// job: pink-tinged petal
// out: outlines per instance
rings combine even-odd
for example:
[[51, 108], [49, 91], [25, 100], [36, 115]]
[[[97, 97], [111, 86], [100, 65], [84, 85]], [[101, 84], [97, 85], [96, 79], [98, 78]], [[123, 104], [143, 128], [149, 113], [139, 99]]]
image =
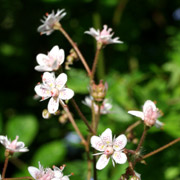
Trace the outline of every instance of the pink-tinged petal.
[[104, 151], [106, 146], [103, 142], [101, 138], [97, 136], [92, 136], [91, 139], [91, 143], [92, 147], [99, 151]]
[[42, 80], [44, 85], [50, 87], [51, 88], [55, 87], [55, 78], [54, 73], [45, 72], [44, 74], [43, 72], [43, 75]]
[[111, 129], [107, 128], [109, 129], [107, 129], [102, 133], [100, 137], [105, 144], [109, 145], [110, 144], [111, 146], [112, 142], [112, 133]]
[[51, 96], [51, 91], [44, 86], [44, 85], [41, 84], [34, 87], [36, 88], [34, 89], [37, 95], [42, 97], [47, 98]]
[[129, 114], [136, 116], [142, 119], [143, 120], [144, 120], [144, 116], [143, 112], [139, 111], [128, 111]]
[[101, 155], [96, 165], [96, 169], [101, 170], [106, 167], [106, 166], [108, 163], [110, 159], [111, 158], [106, 158], [108, 157], [104, 154], [102, 155]]
[[115, 162], [119, 164], [123, 164], [127, 161], [127, 157], [125, 153], [123, 153], [120, 151], [115, 151], [112, 156], [112, 157], [115, 161]]
[[74, 91], [68, 88], [63, 88], [59, 93], [59, 98], [63, 100], [67, 100], [71, 99], [74, 95]]
[[37, 63], [40, 65], [44, 66], [45, 65], [46, 66], [49, 60], [49, 57], [47, 55], [43, 54], [38, 54], [36, 57]]
[[154, 102], [150, 100], [148, 100], [144, 103], [143, 108], [143, 112], [147, 112], [145, 111], [149, 109], [149, 107], [152, 107], [153, 111], [156, 111], [156, 106]]
[[53, 58], [55, 60], [56, 60], [58, 65], [61, 65], [64, 61], [64, 55], [65, 57], [64, 52], [64, 50], [63, 49], [59, 49], [59, 47], [58, 46], [54, 46], [50, 52], [49, 51], [49, 56]]
[[164, 123], [163, 123], [158, 120], [156, 120], [155, 125], [155, 127], [160, 128], [162, 128], [164, 125]]
[[53, 69], [47, 66], [42, 66], [44, 65], [40, 66], [35, 66], [35, 68], [34, 69], [40, 72], [47, 71], [52, 71]]
[[52, 97], [49, 101], [48, 105], [48, 109], [49, 113], [53, 114], [54, 113], [58, 110], [59, 106], [59, 98], [56, 98]]
[[127, 142], [127, 139], [125, 135], [123, 134], [121, 135], [120, 135], [114, 140], [113, 145], [113, 149], [116, 151], [118, 151], [122, 149], [126, 146]]
[[34, 179], [37, 179], [37, 175], [41, 172], [40, 171], [38, 168], [30, 166], [29, 168], [28, 166], [28, 170], [31, 175]]
[[57, 87], [60, 91], [62, 89], [67, 81], [67, 75], [65, 73], [61, 73], [56, 79], [56, 89]]

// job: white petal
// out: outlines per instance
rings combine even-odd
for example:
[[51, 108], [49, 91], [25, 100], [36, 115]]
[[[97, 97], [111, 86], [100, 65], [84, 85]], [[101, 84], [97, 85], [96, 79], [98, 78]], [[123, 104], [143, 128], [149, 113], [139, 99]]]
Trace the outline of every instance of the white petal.
[[152, 108], [154, 112], [156, 110], [156, 106], [154, 102], [150, 100], [148, 100], [144, 103], [143, 108], [143, 112], [146, 112], [147, 108], [148, 110], [151, 105]]
[[54, 113], [58, 110], [59, 106], [59, 98], [54, 98], [52, 97], [49, 101], [48, 105], [48, 109], [49, 113], [53, 114]]
[[54, 46], [49, 53], [49, 56], [54, 57], [52, 58], [58, 62], [58, 65], [61, 65], [64, 61], [64, 50], [63, 49], [59, 49], [59, 47], [58, 46]]
[[103, 142], [101, 138], [97, 136], [92, 136], [91, 139], [91, 143], [92, 147], [99, 151], [104, 151], [106, 146]]
[[49, 89], [48, 89], [43, 85], [42, 84], [35, 86], [35, 89], [34, 89], [37, 95], [43, 97], [47, 98], [51, 96], [51, 93]]
[[69, 177], [67, 176], [65, 176], [60, 179], [62, 180], [69, 180]]
[[40, 65], [44, 66], [45, 65], [46, 67], [48, 60], [49, 62], [49, 57], [47, 55], [43, 54], [38, 54], [36, 57], [37, 63]]
[[122, 149], [126, 146], [127, 142], [127, 139], [125, 135], [123, 134], [121, 135], [120, 135], [114, 140], [113, 145], [114, 150], [118, 151]]
[[37, 67], [36, 65], [34, 69], [40, 72], [47, 71], [52, 71], [53, 69], [47, 66], [42, 66], [44, 65], [40, 66], [38, 65]]
[[74, 95], [74, 91], [68, 88], [63, 88], [59, 93], [59, 98], [63, 100], [67, 100], [71, 99]]
[[139, 111], [128, 111], [129, 114], [136, 116], [142, 119], [143, 120], [144, 120], [144, 116], [143, 112]]
[[112, 156], [112, 157], [115, 161], [115, 162], [119, 164], [123, 164], [127, 161], [127, 157], [125, 153], [123, 153], [120, 151], [115, 151]]
[[67, 75], [65, 73], [61, 73], [56, 79], [56, 89], [57, 87], [60, 91], [62, 89], [67, 81]]
[[106, 158], [108, 157], [104, 154], [102, 155], [101, 155], [96, 165], [96, 169], [100, 170], [104, 168], [105, 168], [105, 167], [108, 163], [110, 159], [111, 158]]
[[44, 74], [43, 72], [43, 75], [42, 80], [44, 85], [52, 88], [55, 87], [55, 78], [54, 73], [45, 72]]
[[155, 125], [158, 129], [159, 128], [163, 127], [164, 123], [163, 123], [158, 120], [156, 120]]
[[28, 170], [31, 175], [34, 179], [38, 178], [36, 177], [38, 173], [39, 175], [40, 171], [38, 168], [30, 166], [29, 168], [28, 166]]
[[108, 144], [112, 144], [112, 133], [111, 129], [107, 128], [109, 129], [107, 129], [102, 133], [100, 137], [104, 143], [108, 145]]

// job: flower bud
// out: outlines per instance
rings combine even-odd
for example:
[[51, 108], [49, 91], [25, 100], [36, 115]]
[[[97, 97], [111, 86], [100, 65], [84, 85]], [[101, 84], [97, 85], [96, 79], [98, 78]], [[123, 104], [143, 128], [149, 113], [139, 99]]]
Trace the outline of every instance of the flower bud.
[[70, 52], [71, 53], [67, 56], [65, 65], [65, 69], [68, 70], [70, 69], [69, 65], [73, 65], [73, 62], [78, 59], [78, 56], [74, 49], [71, 49]]
[[42, 111], [42, 116], [44, 119], [48, 119], [52, 116], [51, 115], [48, 111], [49, 110], [45, 109]]
[[91, 83], [91, 89], [90, 87], [91, 91], [91, 95], [94, 99], [96, 102], [100, 102], [101, 103], [104, 99], [106, 95], [107, 87], [107, 83], [104, 83], [104, 85], [102, 79], [99, 84], [95, 84], [94, 81]]

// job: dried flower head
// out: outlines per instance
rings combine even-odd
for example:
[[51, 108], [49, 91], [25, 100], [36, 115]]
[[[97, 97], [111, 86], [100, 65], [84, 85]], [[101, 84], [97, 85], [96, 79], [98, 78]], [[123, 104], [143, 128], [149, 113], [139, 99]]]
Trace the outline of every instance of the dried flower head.
[[90, 30], [89, 31], [85, 31], [85, 33], [90, 35], [94, 37], [98, 43], [102, 43], [100, 44], [104, 45], [116, 43], [123, 43], [123, 42], [119, 40], [119, 37], [113, 38], [111, 37], [115, 34], [113, 33], [111, 28], [107, 28], [109, 27], [106, 25], [102, 26], [104, 27], [102, 31], [98, 30], [100, 29], [96, 30], [94, 28], [90, 28]]
[[158, 108], [156, 108], [156, 106], [154, 102], [150, 100], [148, 100], [144, 103], [143, 108], [143, 112], [139, 111], [133, 111], [135, 110], [129, 111], [128, 112], [128, 113], [141, 118], [144, 122], [146, 125], [150, 127], [154, 125], [158, 128], [161, 128], [164, 124], [158, 120], [157, 119], [161, 114]]
[[108, 163], [110, 159], [111, 158], [112, 158], [113, 166], [115, 166], [115, 165], [114, 161], [119, 164], [123, 164], [127, 161], [127, 157], [125, 153], [123, 153], [123, 149], [126, 145], [127, 143], [127, 139], [125, 135], [120, 135], [116, 138], [112, 139], [112, 131], [108, 128], [102, 133], [100, 137], [96, 136], [92, 136], [91, 139], [91, 143], [92, 147], [101, 152], [94, 155], [98, 155], [101, 154], [101, 155], [96, 165], [96, 168], [100, 170], [104, 168]]
[[49, 113], [53, 114], [58, 110], [59, 106], [59, 102], [63, 103], [64, 104], [63, 100], [67, 100], [71, 99], [74, 95], [74, 91], [70, 89], [65, 87], [65, 85], [67, 81], [67, 76], [65, 73], [61, 73], [56, 79], [54, 73], [45, 72], [43, 75], [42, 79], [43, 83], [35, 86], [35, 91], [42, 99], [43, 100], [50, 98], [48, 105], [48, 109]]
[[36, 58], [37, 62], [39, 65], [35, 67], [35, 70], [40, 71], [53, 71], [58, 70], [60, 66], [64, 61], [64, 51], [63, 49], [59, 49], [59, 48], [57, 45], [53, 47], [47, 55], [43, 54], [42, 53], [38, 54]]
[[46, 16], [44, 16], [44, 21], [42, 18], [41, 22], [43, 23], [42, 25], [38, 27], [38, 32], [40, 32], [42, 34], [50, 35], [59, 25], [60, 27], [60, 25], [59, 21], [66, 15], [66, 11], [65, 13], [63, 8], [62, 10], [57, 10], [57, 11], [56, 15], [53, 10], [51, 14], [46, 13]]
[[14, 139], [11, 143], [11, 140], [8, 140], [7, 136], [0, 136], [0, 143], [8, 150], [9, 150], [10, 153], [19, 152], [25, 152], [29, 151], [27, 147], [26, 148], [24, 142], [18, 141], [19, 136], [16, 136], [15, 141]]

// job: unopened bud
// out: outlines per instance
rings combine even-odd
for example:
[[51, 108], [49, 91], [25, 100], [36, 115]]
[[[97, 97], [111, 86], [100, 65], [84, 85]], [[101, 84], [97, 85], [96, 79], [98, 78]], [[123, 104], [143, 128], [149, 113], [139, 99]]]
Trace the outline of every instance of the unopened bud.
[[51, 115], [47, 109], [44, 109], [42, 112], [42, 116], [44, 119], [48, 119], [52, 116]]

